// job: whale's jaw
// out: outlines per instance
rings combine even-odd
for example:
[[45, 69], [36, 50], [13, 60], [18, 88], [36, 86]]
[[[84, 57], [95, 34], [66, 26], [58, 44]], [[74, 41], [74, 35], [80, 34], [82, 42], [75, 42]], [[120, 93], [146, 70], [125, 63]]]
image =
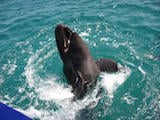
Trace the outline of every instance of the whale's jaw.
[[73, 31], [69, 28], [61, 24], [59, 24], [55, 29], [55, 35], [57, 43], [58, 48], [61, 53], [62, 54], [67, 53], [70, 45], [70, 41]]

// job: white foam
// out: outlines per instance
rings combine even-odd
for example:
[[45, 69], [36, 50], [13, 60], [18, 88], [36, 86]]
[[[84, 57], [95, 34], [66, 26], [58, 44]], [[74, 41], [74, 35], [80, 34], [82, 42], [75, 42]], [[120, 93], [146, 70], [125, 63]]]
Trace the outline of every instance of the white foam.
[[130, 45], [129, 47], [128, 45], [128, 47], [131, 52], [129, 53], [137, 58], [135, 59], [140, 59], [140, 58], [135, 48]]
[[16, 59], [15, 62], [14, 60], [12, 64], [12, 61], [8, 60], [8, 63], [3, 65], [2, 70], [4, 71], [8, 71], [9, 76], [11, 74], [13, 74], [17, 67], [16, 63]]
[[81, 32], [79, 35], [82, 37], [90, 36], [89, 35], [89, 33], [85, 32]]
[[56, 50], [52, 50], [50, 51], [45, 55], [42, 57], [44, 58], [38, 59], [37, 63], [40, 63], [46, 59], [52, 56], [55, 51]]
[[29, 65], [31, 63], [32, 59], [31, 57], [28, 61], [28, 65], [29, 66], [25, 67], [25, 70], [24, 75], [26, 76], [27, 82], [31, 88], [32, 87], [34, 86], [34, 75], [35, 71], [33, 67]]
[[107, 73], [103, 73], [101, 74], [102, 80], [102, 85], [107, 91], [110, 98], [113, 98], [113, 94], [116, 89], [127, 79], [130, 74], [131, 70], [130, 72], [129, 68], [126, 67], [124, 68], [121, 67], [120, 71], [117, 73], [113, 73], [111, 74]]
[[146, 54], [143, 56], [150, 59], [154, 59], [154, 56], [151, 54]]
[[13, 74], [17, 67], [16, 62], [14, 62], [14, 63], [10, 65], [8, 72], [9, 74]]
[[138, 66], [139, 71], [141, 71], [141, 72], [145, 77], [146, 73], [142, 68], [142, 65]]
[[30, 106], [28, 109], [24, 110], [23, 110], [19, 108], [14, 108], [18, 111], [19, 111], [28, 116], [31, 118], [41, 118], [42, 116], [43, 111], [41, 110], [37, 110], [34, 106]]
[[18, 89], [18, 92], [21, 93], [25, 91], [25, 88], [22, 87]]
[[134, 103], [137, 98], [132, 97], [130, 94], [126, 93], [122, 99], [123, 100], [128, 104], [134, 104]]
[[142, 63], [139, 67], [138, 65], [138, 70], [141, 72], [143, 76], [142, 81], [145, 80], [146, 74], [146, 73], [142, 68], [143, 64]]
[[49, 100], [61, 101], [65, 99], [72, 98], [73, 96], [73, 94], [71, 92], [71, 88], [69, 87], [64, 87], [64, 85], [62, 84], [56, 83], [57, 80], [56, 77], [52, 77], [54, 78], [42, 81], [41, 82], [39, 85], [39, 86], [36, 90], [39, 94], [39, 98], [43, 100], [46, 100], [51, 101]]
[[[48, 110], [47, 108], [39, 109], [38, 109], [34, 106], [30, 106], [28, 109], [24, 110], [18, 108], [17, 110], [20, 111], [26, 115], [32, 118], [39, 118], [43, 120], [55, 120], [53, 119], [62, 120], [64, 119], [69, 120], [74, 120], [76, 115], [77, 115], [78, 111], [84, 108], [89, 105], [93, 106], [94, 104], [95, 106], [97, 102], [98, 103], [99, 98], [96, 98], [95, 95], [96, 90], [92, 92], [94, 93], [91, 95], [86, 96], [83, 100], [72, 101], [72, 100], [67, 98], [60, 101], [59, 99], [55, 99], [56, 98], [58, 97], [53, 96], [53, 98], [51, 97], [47, 98], [47, 94], [48, 91], [45, 90], [46, 92], [43, 91], [45, 95], [45, 96], [42, 96], [48, 99], [47, 100], [46, 103], [49, 99], [49, 101], [54, 99], [55, 100], [53, 101], [57, 103], [57, 104], [61, 106], [58, 110], [54, 111], [55, 110]], [[63, 99], [63, 95], [60, 93], [61, 92], [57, 90], [59, 94], [59, 97], [60, 95]], [[49, 94], [48, 93], [49, 97], [53, 92], [56, 92], [56, 91], [55, 90], [51, 91], [52, 93]], [[93, 104], [91, 105], [91, 103], [95, 103]]]
[[109, 40], [109, 38], [107, 37], [103, 37], [99, 39], [101, 40], [100, 41], [108, 42]]
[[125, 46], [129, 44], [128, 42], [121, 43], [113, 42], [112, 46], [116, 48], [120, 47], [121, 46]]

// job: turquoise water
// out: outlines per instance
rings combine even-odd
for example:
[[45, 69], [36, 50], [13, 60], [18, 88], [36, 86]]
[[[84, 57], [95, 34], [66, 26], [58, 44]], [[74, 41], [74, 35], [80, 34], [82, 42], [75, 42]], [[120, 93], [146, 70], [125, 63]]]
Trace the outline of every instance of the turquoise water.
[[[82, 0], [79, 2], [72, 0], [64, 1], [66, 0], [41, 0], [37, 1], [31, 0], [15, 0], [13, 1], [1, 0], [0, 5], [0, 90], [0, 101], [18, 110], [34, 119], [49, 120], [69, 120], [74, 119], [78, 120], [82, 119], [97, 120], [160, 120], [160, 0], [132, 0], [128, 1], [124, 0], [119, 1], [111, 0], [98, 0], [94, 1], [88, 0]], [[71, 101], [73, 95], [70, 87], [67, 83], [62, 71], [62, 64], [56, 46], [54, 32], [54, 28], [59, 22], [67, 25], [71, 28], [78, 32], [88, 46], [93, 57], [97, 59], [101, 57], [110, 58], [118, 62], [121, 69], [118, 73], [112, 74], [102, 73], [94, 90], [82, 100], [76, 101], [75, 102]], [[96, 97], [96, 93], [101, 87], [103, 88], [102, 93], [99, 97]]]

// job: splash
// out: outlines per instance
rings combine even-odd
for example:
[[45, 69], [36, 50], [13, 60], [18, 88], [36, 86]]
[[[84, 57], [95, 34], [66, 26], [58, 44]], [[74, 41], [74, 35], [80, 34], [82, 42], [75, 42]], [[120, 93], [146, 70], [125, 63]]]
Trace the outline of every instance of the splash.
[[97, 97], [98, 92], [100, 89], [102, 87], [107, 90], [109, 98], [110, 97], [111, 98], [115, 97], [113, 95], [116, 90], [119, 86], [123, 84], [123, 83], [127, 78], [129, 76], [130, 72], [129, 68], [120, 66], [120, 69], [118, 73], [112, 74], [107, 73], [103, 73], [99, 76], [101, 76], [102, 80], [97, 83], [97, 85], [93, 91], [82, 99], [82, 100], [73, 101], [73, 96], [74, 96], [71, 91], [71, 87], [67, 86], [62, 83], [57, 83], [58, 79], [60, 79], [59, 77], [55, 76], [51, 76], [43, 80], [40, 76], [36, 75], [36, 71], [34, 67], [34, 61], [36, 57], [32, 56], [28, 61], [29, 64], [27, 65], [25, 70], [26, 70], [25, 74], [29, 85], [31, 88], [35, 87], [35, 91], [38, 95], [37, 98], [48, 102], [53, 102], [57, 104], [57, 105], [61, 107], [59, 109], [55, 111], [53, 110], [49, 110], [46, 108], [41, 109], [37, 109], [36, 106], [30, 106], [28, 109], [24, 110], [19, 109], [20, 111], [29, 116], [32, 118], [40, 118], [43, 120], [50, 120], [55, 119], [59, 120], [63, 119], [70, 120], [74, 120], [77, 115], [82, 109], [84, 109], [89, 106], [90, 107], [94, 108], [98, 103], [101, 98], [102, 100], [101, 96]]
[[113, 98], [114, 91], [121, 85], [122, 85], [125, 80], [127, 79], [131, 72], [129, 68], [125, 67], [122, 67], [120, 64], [119, 67], [120, 68], [118, 73], [113, 73], [111, 74], [107, 73], [103, 73], [101, 74], [102, 80], [102, 85], [107, 91], [110, 98]]
[[51, 78], [47, 80], [41, 81], [39, 85], [39, 86], [36, 91], [37, 91], [38, 94], [39, 92], [39, 98], [43, 100], [51, 101], [53, 100], [59, 103], [61, 102], [59, 101], [62, 101], [66, 99], [73, 98], [73, 94], [71, 92], [71, 87], [66, 87], [62, 84], [58, 83], [55, 82], [59, 80], [56, 79], [56, 77], [52, 77], [54, 78]]

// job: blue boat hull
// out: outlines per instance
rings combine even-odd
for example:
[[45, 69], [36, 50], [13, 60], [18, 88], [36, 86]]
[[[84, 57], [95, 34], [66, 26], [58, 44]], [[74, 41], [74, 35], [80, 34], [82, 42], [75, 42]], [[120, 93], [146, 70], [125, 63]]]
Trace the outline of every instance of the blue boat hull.
[[32, 120], [32, 119], [21, 113], [17, 111], [10, 107], [9, 107], [6, 105], [0, 102], [0, 119], [3, 120]]

